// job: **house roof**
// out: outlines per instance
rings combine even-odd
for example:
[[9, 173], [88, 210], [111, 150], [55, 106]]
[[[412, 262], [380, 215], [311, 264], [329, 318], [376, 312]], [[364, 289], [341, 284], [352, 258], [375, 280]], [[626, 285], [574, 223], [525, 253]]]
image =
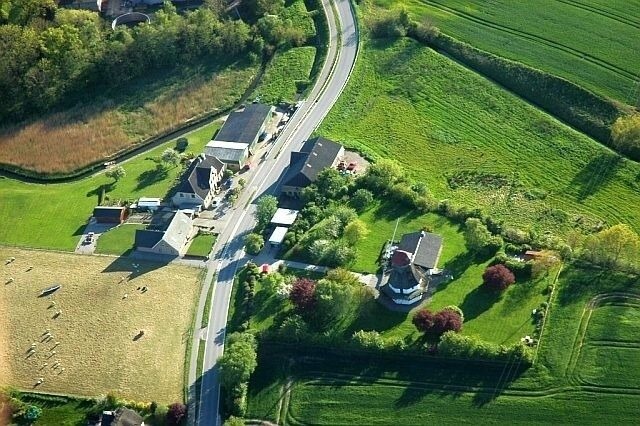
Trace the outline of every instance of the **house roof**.
[[407, 266], [411, 264], [411, 260], [412, 254], [406, 251], [397, 249], [393, 254], [391, 258], [391, 262], [392, 266], [397, 267], [403, 267]]
[[220, 171], [224, 168], [224, 164], [219, 159], [215, 157], [202, 154], [194, 159], [190, 164], [183, 176], [181, 181], [177, 189], [177, 192], [196, 194], [204, 200], [211, 190], [210, 185], [210, 181], [211, 169], [215, 169], [216, 171]]
[[156, 207], [160, 205], [161, 203], [161, 198], [145, 197], [141, 197], [138, 201], [138, 203], [137, 203], [139, 207]]
[[272, 107], [268, 105], [260, 104], [259, 103], [246, 105], [242, 111], [237, 111], [230, 114], [222, 127], [214, 139], [216, 141], [239, 142], [247, 144], [253, 143], [261, 130], [263, 124], [270, 114]]
[[248, 145], [244, 143], [230, 142], [212, 140], [206, 145], [205, 149], [209, 156], [213, 156], [223, 162], [238, 162], [243, 160], [248, 154]]
[[107, 217], [112, 218], [120, 218], [123, 210], [125, 209], [125, 207], [117, 206], [96, 206], [93, 211], [93, 216], [97, 218], [99, 217], [103, 218]]
[[342, 145], [322, 137], [316, 137], [305, 142], [300, 151], [291, 153], [289, 169], [284, 180], [284, 185], [298, 187], [304, 187], [314, 182], [320, 172], [327, 167], [331, 167], [342, 149]]
[[122, 407], [115, 411], [115, 416], [111, 424], [113, 426], [139, 426], [143, 425], [143, 418], [136, 411], [126, 408]]
[[[163, 240], [178, 251], [182, 249], [192, 229], [192, 219], [185, 213], [189, 210], [180, 210], [176, 212], [171, 212], [172, 216], [170, 221], [164, 230], [156, 228], [157, 229], [150, 228], [143, 230], [136, 230], [135, 239], [135, 247], [152, 248], [156, 246], [161, 240]], [[165, 220], [168, 213], [160, 213], [165, 216], [160, 220]]]
[[289, 228], [283, 227], [276, 227], [269, 239], [269, 243], [275, 244], [279, 244], [283, 241], [285, 236], [288, 229]]
[[412, 263], [421, 267], [431, 269], [436, 268], [442, 246], [442, 237], [433, 233], [421, 232], [413, 232], [415, 233], [404, 234], [400, 242], [396, 251], [401, 250], [412, 254]]
[[297, 210], [286, 209], [282, 208], [278, 208], [275, 213], [270, 222], [271, 223], [279, 225], [292, 225], [296, 219], [298, 215], [299, 211]]
[[153, 248], [162, 238], [164, 234], [164, 231], [145, 230], [138, 230], [136, 229], [134, 247]]

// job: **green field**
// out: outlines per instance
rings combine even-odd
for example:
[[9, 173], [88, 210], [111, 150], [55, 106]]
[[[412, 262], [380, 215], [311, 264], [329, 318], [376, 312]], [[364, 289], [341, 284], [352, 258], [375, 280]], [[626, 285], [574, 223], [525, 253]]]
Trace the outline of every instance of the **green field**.
[[[101, 174], [69, 183], [57, 184], [29, 184], [0, 176], [0, 221], [3, 225], [0, 229], [0, 244], [64, 250], [73, 251], [94, 208], [98, 202], [98, 195], [101, 187], [114, 181]], [[164, 197], [174, 184], [182, 169], [178, 167], [170, 168], [161, 173], [155, 173], [156, 163], [152, 160], [157, 157], [167, 148], [175, 146], [175, 141], [171, 141], [132, 159], [123, 164], [127, 175], [116, 183], [108, 193], [109, 199], [136, 199], [140, 197]], [[189, 142], [188, 150], [198, 155], [220, 125], [217, 121], [187, 135]]]
[[136, 229], [145, 229], [146, 226], [141, 224], [126, 224], [126, 223], [111, 229], [98, 238], [95, 252], [101, 254], [109, 254], [121, 256], [126, 255], [133, 249]]
[[271, 60], [259, 85], [254, 94], [257, 97], [263, 102], [272, 104], [276, 104], [282, 102], [295, 103], [297, 100], [297, 95], [305, 90], [306, 86], [310, 84], [309, 79], [317, 48], [309, 46], [294, 48], [283, 51], [278, 51]]
[[[585, 330], [591, 336], [591, 327], [607, 324], [610, 329], [625, 328], [623, 335], [629, 335], [633, 329], [625, 329], [637, 316], [635, 297], [623, 297], [619, 305], [625, 312], [600, 306], [593, 311], [592, 319], [585, 328], [582, 319], [596, 294], [631, 291], [640, 284], [639, 278], [569, 267], [561, 273], [550, 316], [543, 334], [537, 363], [525, 372], [519, 371], [519, 365], [511, 363], [503, 366], [443, 362], [427, 358], [420, 361], [394, 357], [323, 355], [314, 350], [312, 356], [302, 348], [268, 348], [261, 356], [258, 369], [252, 377], [249, 392], [249, 416], [290, 424], [410, 424], [432, 421], [442, 424], [458, 424], [467, 422], [521, 424], [601, 424], [615, 418], [616, 424], [635, 424], [640, 413], [640, 396], [637, 391], [640, 375], [636, 357], [621, 355], [619, 348], [603, 348], [596, 359], [589, 354], [578, 364], [581, 377], [573, 375], [574, 357], [579, 344], [575, 337]], [[579, 377], [598, 378], [598, 367], [607, 368], [606, 380], [595, 385], [584, 383]], [[291, 391], [283, 393], [283, 387], [289, 381]]]
[[[601, 220], [612, 224], [624, 222], [640, 230], [640, 165], [622, 158], [593, 140], [577, 132], [480, 76], [449, 59], [409, 39], [394, 41], [364, 41], [354, 73], [344, 92], [319, 129], [320, 134], [343, 143], [375, 158], [391, 158], [401, 163], [413, 179], [425, 182], [436, 197], [471, 207], [477, 207], [515, 227], [562, 232], [579, 227], [589, 230]], [[454, 188], [447, 179], [463, 181]], [[498, 179], [483, 179], [496, 174]]]
[[594, 92], [617, 100], [630, 105], [635, 105], [639, 97], [640, 57], [637, 53], [637, 41], [640, 37], [640, 0], [537, 0], [533, 3], [524, 1], [498, 0], [489, 2], [480, 0], [404, 0], [400, 2], [388, 0], [374, 0], [375, 4], [387, 7], [403, 4], [417, 20], [429, 20], [444, 32], [483, 50], [514, 60], [565, 78]]
[[208, 256], [216, 239], [215, 235], [209, 234], [198, 234], [193, 240], [188, 248], [187, 255], [200, 256]]

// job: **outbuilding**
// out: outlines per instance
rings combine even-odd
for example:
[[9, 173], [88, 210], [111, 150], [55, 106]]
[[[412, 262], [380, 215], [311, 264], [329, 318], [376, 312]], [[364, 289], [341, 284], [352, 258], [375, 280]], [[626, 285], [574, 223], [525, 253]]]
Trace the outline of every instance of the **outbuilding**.
[[288, 229], [288, 228], [279, 226], [275, 228], [275, 229], [272, 233], [269, 239], [269, 243], [272, 247], [276, 247], [280, 245], [283, 241]]
[[296, 219], [298, 215], [299, 211], [297, 210], [286, 209], [282, 208], [278, 208], [275, 213], [270, 222], [272, 224], [278, 226], [283, 226], [287, 227], [292, 225]]
[[127, 211], [126, 207], [120, 206], [96, 206], [93, 211], [93, 216], [97, 223], [114, 223], [118, 224], [122, 223], [126, 219]]

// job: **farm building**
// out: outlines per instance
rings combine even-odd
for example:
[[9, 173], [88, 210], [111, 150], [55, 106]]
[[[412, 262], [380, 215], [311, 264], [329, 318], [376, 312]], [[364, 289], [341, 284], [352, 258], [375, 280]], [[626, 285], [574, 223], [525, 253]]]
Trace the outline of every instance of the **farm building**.
[[174, 212], [163, 212], [154, 219], [147, 229], [141, 230], [136, 230], [135, 239], [135, 249], [144, 252], [162, 255], [179, 256], [184, 254], [186, 245], [189, 239], [195, 235], [192, 216], [194, 211], [185, 209]]
[[219, 184], [223, 178], [226, 165], [215, 157], [202, 154], [192, 161], [184, 174], [175, 194], [172, 199], [172, 203], [179, 208], [184, 209], [191, 209], [198, 211], [208, 208], [211, 204], [213, 199], [219, 188]]
[[344, 154], [344, 149], [342, 145], [327, 139], [320, 137], [316, 137], [305, 142], [303, 146], [299, 152], [291, 152], [290, 163], [289, 168], [284, 178], [281, 192], [291, 197], [299, 197], [303, 189], [313, 183], [316, 179], [319, 173], [324, 169], [336, 166]]
[[118, 206], [96, 206], [93, 211], [93, 216], [98, 223], [114, 223], [118, 224], [122, 223], [126, 219], [127, 213], [126, 207]]
[[230, 113], [224, 124], [214, 138], [213, 141], [240, 143], [248, 145], [249, 152], [253, 154], [254, 148], [260, 137], [265, 130], [267, 124], [272, 115], [274, 108], [271, 106], [257, 103], [247, 105], [241, 110]]
[[381, 291], [397, 304], [406, 305], [411, 305], [421, 300], [422, 296], [428, 287], [431, 276], [436, 268], [442, 248], [442, 236], [425, 232], [415, 232], [403, 235], [399, 243], [393, 250], [390, 260], [390, 269], [383, 274]]
[[205, 147], [205, 155], [215, 157], [228, 168], [236, 171], [245, 166], [249, 153], [248, 145], [244, 143], [219, 141], [211, 140]]

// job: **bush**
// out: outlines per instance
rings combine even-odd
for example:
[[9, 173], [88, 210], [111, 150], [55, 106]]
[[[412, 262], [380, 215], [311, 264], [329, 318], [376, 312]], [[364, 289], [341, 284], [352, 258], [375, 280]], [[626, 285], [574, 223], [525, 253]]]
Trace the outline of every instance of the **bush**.
[[503, 291], [515, 282], [515, 276], [505, 265], [501, 264], [491, 266], [487, 267], [482, 276], [483, 278], [483, 285], [490, 290], [495, 291]]
[[533, 352], [520, 342], [508, 347], [501, 345], [495, 345], [481, 340], [474, 336], [467, 336], [451, 332], [446, 332], [442, 336], [438, 345], [438, 352], [443, 356], [456, 358], [498, 361], [520, 361], [527, 365], [531, 365], [533, 361]]
[[257, 255], [262, 249], [264, 245], [264, 238], [259, 234], [253, 233], [249, 233], [245, 238], [245, 248], [246, 252], [252, 255]]
[[175, 150], [179, 152], [184, 152], [188, 146], [189, 144], [188, 139], [184, 137], [182, 137], [177, 139], [176, 144]]
[[444, 333], [448, 331], [458, 332], [462, 327], [463, 318], [461, 310], [454, 306], [450, 306], [435, 314], [426, 309], [422, 309], [415, 314], [412, 321], [418, 330], [425, 333], [425, 335], [431, 338], [438, 338]]
[[357, 345], [355, 346], [365, 349], [370, 349], [385, 350], [385, 342], [379, 332], [375, 331], [365, 331], [361, 330], [354, 333], [352, 337], [352, 341]]
[[443, 311], [447, 310], [455, 312], [459, 317], [461, 322], [464, 322], [464, 314], [462, 310], [458, 306], [454, 305], [450, 305], [443, 308]]
[[289, 297], [296, 309], [300, 314], [308, 318], [314, 312], [317, 305], [317, 300], [315, 295], [316, 283], [315, 281], [307, 278], [300, 278], [294, 282]]
[[361, 188], [356, 191], [351, 198], [350, 201], [351, 206], [359, 212], [366, 210], [371, 204], [374, 200], [373, 193], [367, 189]]
[[166, 417], [166, 419], [169, 425], [181, 425], [182, 421], [186, 419], [187, 413], [187, 405], [177, 402], [169, 405]]
[[415, 326], [418, 331], [425, 333], [432, 329], [435, 320], [434, 315], [430, 310], [425, 309], [421, 309], [415, 314], [412, 320], [413, 325]]

